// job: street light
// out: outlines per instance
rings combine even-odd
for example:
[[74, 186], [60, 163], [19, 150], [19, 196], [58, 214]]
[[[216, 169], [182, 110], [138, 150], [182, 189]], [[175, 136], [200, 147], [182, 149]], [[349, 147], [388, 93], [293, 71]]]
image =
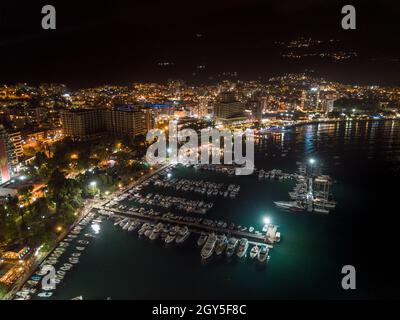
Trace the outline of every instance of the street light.
[[315, 162], [315, 159], [314, 158], [310, 158], [309, 161], [309, 162], [312, 166]]
[[271, 219], [268, 217], [264, 217], [263, 221], [265, 225], [266, 224], [267, 225], [271, 223]]
[[171, 178], [172, 174], [170, 173], [168, 173], [167, 176], [169, 178]]
[[91, 187], [96, 187], [97, 184], [96, 181], [91, 181], [90, 184]]

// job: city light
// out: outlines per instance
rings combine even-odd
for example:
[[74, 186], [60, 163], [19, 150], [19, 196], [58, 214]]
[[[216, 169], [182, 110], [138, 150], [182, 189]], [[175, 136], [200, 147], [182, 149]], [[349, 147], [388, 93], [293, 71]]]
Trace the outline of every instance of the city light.
[[[387, 283], [380, 273], [368, 283], [357, 283], [364, 291], [356, 292], [356, 273], [368, 268], [361, 256], [378, 251], [365, 245], [370, 239], [364, 230], [378, 229], [370, 217], [376, 216], [376, 203], [397, 204], [390, 187], [398, 177], [396, 170], [386, 170], [397, 160], [400, 122], [400, 85], [395, 71], [400, 68], [400, 56], [392, 44], [400, 29], [400, 24], [385, 25], [386, 21], [395, 21], [400, 5], [365, 8], [357, 5], [314, 6], [286, 5], [239, 4], [227, 2], [194, 9], [176, 3], [158, 7], [118, 5], [119, 14], [109, 17], [83, 1], [68, 11], [85, 11], [73, 19], [74, 41], [69, 41], [67, 50], [58, 50], [59, 59], [46, 59], [51, 44], [35, 46], [35, 54], [19, 63], [14, 62], [31, 47], [30, 38], [6, 47], [0, 87], [0, 210], [0, 300], [89, 299], [109, 296], [133, 299], [168, 297], [223, 299], [236, 298], [273, 299], [356, 298], [360, 295], [379, 298], [399, 295], [395, 283]], [[24, 30], [55, 27], [55, 13], [35, 5], [34, 10], [19, 10], [18, 24]], [[187, 309], [157, 304], [148, 313], [183, 317]], [[385, 12], [369, 22], [382, 28], [372, 34], [355, 24], [355, 8], [360, 22], [368, 20], [370, 13]], [[200, 312], [212, 314], [245, 314], [247, 310], [229, 304], [227, 308], [203, 308]], [[383, 239], [396, 234], [397, 225], [388, 218], [378, 231]], [[310, 266], [310, 256], [317, 256], [312, 262], [315, 272], [302, 282], [292, 269], [305, 270]], [[133, 274], [106, 291], [105, 272], [109, 277]], [[349, 47], [343, 32], [355, 39], [368, 39], [379, 54], [356, 41]], [[265, 30], [274, 30], [277, 21], [302, 22], [280, 24], [279, 33], [265, 40]], [[330, 237], [323, 227], [334, 221], [343, 217]], [[185, 24], [182, 28], [167, 22], [176, 16], [183, 17]], [[176, 288], [160, 282], [167, 270], [176, 270], [167, 275]], [[249, 42], [257, 42], [257, 57], [246, 48]], [[78, 268], [91, 275], [91, 281], [81, 281]], [[109, 50], [96, 50], [110, 40], [116, 44]], [[146, 290], [135, 284], [136, 277], [146, 280]], [[86, 32], [87, 21], [103, 21]], [[156, 52], [164, 35], [175, 41], [162, 41], [163, 52]], [[131, 269], [136, 261], [145, 266], [135, 273]], [[131, 253], [131, 241], [144, 249]], [[380, 177], [376, 182], [363, 183], [369, 176]], [[87, 80], [76, 70], [91, 71]], [[129, 18], [136, 21], [127, 28], [121, 28]], [[134, 26], [144, 26], [149, 31], [144, 35]], [[234, 52], [241, 59], [229, 59], [230, 50]], [[321, 285], [320, 290], [309, 290], [311, 284]], [[234, 263], [235, 273], [246, 274], [246, 278], [232, 275]], [[227, 35], [234, 40], [234, 46], [225, 41]], [[165, 252], [172, 246], [187, 248]], [[273, 64], [273, 72], [265, 72], [269, 64]], [[142, 47], [157, 59], [148, 58]], [[57, 32], [48, 30], [61, 43]], [[332, 254], [332, 247], [345, 254]], [[61, 60], [67, 68], [57, 68]], [[57, 8], [61, 16], [66, 8]], [[195, 11], [195, 19], [186, 18]]]
[[100, 228], [101, 229], [99, 224], [95, 223], [91, 225], [91, 227], [94, 232], [94, 233], [98, 234], [100, 232]]

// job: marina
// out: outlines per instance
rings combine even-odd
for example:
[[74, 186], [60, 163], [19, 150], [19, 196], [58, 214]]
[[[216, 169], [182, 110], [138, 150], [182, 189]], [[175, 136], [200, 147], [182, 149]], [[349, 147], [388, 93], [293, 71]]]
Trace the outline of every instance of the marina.
[[162, 179], [158, 179], [153, 182], [153, 185], [166, 188], [172, 188], [186, 192], [194, 192], [209, 196], [222, 196], [226, 197], [235, 198], [240, 190], [240, 185], [231, 184], [227, 186], [222, 183], [215, 183], [208, 181], [183, 179], [171, 178], [167, 176]]
[[[373, 156], [369, 148], [360, 153], [360, 145], [354, 142], [354, 151], [340, 157], [341, 165], [336, 165], [338, 153], [337, 148], [328, 149], [318, 149], [320, 156], [316, 158], [314, 145], [317, 128], [311, 127], [295, 137], [287, 136], [277, 147], [287, 150], [291, 144], [299, 145], [298, 150], [292, 150], [285, 159], [268, 160], [268, 164], [263, 168], [264, 172], [278, 168], [284, 173], [289, 173], [294, 177], [285, 179], [257, 178], [262, 166], [251, 176], [241, 177], [232, 176], [220, 171], [197, 170], [193, 167], [177, 166], [153, 174], [154, 180], [163, 180], [170, 173], [170, 179], [202, 180], [227, 186], [231, 184], [240, 185], [240, 191], [236, 198], [204, 195], [195, 191], [185, 191], [155, 186], [147, 179], [140, 180], [138, 193], [155, 193], [214, 203], [213, 207], [204, 215], [143, 204], [128, 199], [130, 188], [113, 197], [107, 204], [94, 210], [103, 217], [101, 223], [96, 222], [98, 215], [82, 230], [72, 230], [53, 253], [62, 253], [48, 258], [58, 271], [66, 271], [65, 275], [58, 273], [57, 288], [46, 294], [31, 282], [25, 284], [22, 295], [29, 295], [31, 299], [72, 299], [79, 296], [84, 299], [129, 298], [152, 298], [169, 299], [189, 297], [194, 298], [297, 298], [299, 291], [305, 297], [345, 297], [346, 293], [337, 284], [335, 277], [348, 256], [354, 253], [354, 246], [347, 246], [355, 236], [354, 227], [343, 222], [350, 216], [362, 219], [368, 203], [354, 201], [354, 197], [366, 199], [370, 197], [362, 187], [371, 179], [366, 168], [362, 175], [354, 176], [354, 171], [347, 168], [351, 166], [360, 166], [361, 159]], [[275, 203], [278, 199], [295, 201], [288, 192], [301, 191], [297, 187], [300, 162], [312, 158], [325, 162], [324, 173], [315, 172], [315, 178], [325, 174], [341, 180], [328, 188], [335, 195], [335, 213], [328, 216], [316, 214], [291, 214], [276, 207]], [[247, 228], [245, 233], [256, 235], [256, 231], [265, 235], [263, 218], [268, 215], [273, 225], [279, 224], [278, 232], [282, 232], [284, 238], [272, 250], [266, 240], [248, 236], [249, 242], [245, 257], [241, 258], [237, 256], [243, 228]], [[217, 238], [210, 258], [202, 260], [201, 251], [213, 231]], [[335, 134], [339, 141], [346, 131], [333, 129], [337, 127], [328, 126], [323, 132], [319, 129], [320, 140]], [[259, 144], [256, 162], [261, 165], [266, 153]], [[351, 196], [346, 188], [349, 180], [357, 182], [351, 189]], [[361, 286], [357, 294], [362, 298], [369, 295]], [[306, 154], [303, 149], [308, 144], [309, 136], [314, 138]], [[41, 276], [35, 273], [29, 280], [40, 282]], [[229, 228], [231, 221], [235, 222], [235, 236]], [[141, 227], [147, 223], [151, 228], [145, 237], [145, 229]], [[97, 235], [91, 225], [101, 226], [101, 230]], [[178, 232], [183, 226], [181, 239], [177, 244]], [[69, 258], [79, 258], [79, 263], [70, 263]], [[100, 214], [100, 210], [113, 212], [108, 214]], [[322, 287], [316, 288], [314, 283], [323, 283]], [[216, 288], [210, 291], [210, 281]], [[162, 231], [169, 224], [168, 233]], [[163, 224], [162, 228], [155, 229], [159, 223]], [[75, 247], [86, 247], [81, 252]], [[302, 156], [293, 157], [293, 151]], [[36, 288], [36, 294], [27, 291]], [[138, 216], [139, 210], [146, 213]], [[80, 243], [82, 239], [90, 244]], [[193, 287], [199, 288], [194, 292]]]
[[[180, 226], [185, 226], [193, 232], [199, 233], [203, 232], [225, 234], [248, 239], [254, 242], [263, 242], [271, 245], [280, 241], [281, 237], [278, 226], [269, 223], [264, 225], [263, 231], [259, 231], [252, 227], [247, 227], [224, 221], [194, 216], [186, 216], [168, 211], [164, 213], [140, 206], [127, 204], [126, 201], [133, 201], [137, 204], [144, 204], [149, 206], [160, 207], [167, 209], [174, 207], [188, 213], [200, 213], [204, 214], [213, 207], [213, 202], [206, 202], [202, 200], [191, 200], [181, 197], [177, 197], [143, 192], [143, 189], [150, 186], [154, 186], [168, 189], [174, 186], [174, 189], [178, 191], [183, 188], [186, 192], [200, 193], [204, 195], [235, 198], [240, 189], [240, 185], [217, 183], [211, 181], [183, 179], [171, 179], [171, 172], [177, 165], [167, 167], [156, 174], [143, 181], [102, 206], [97, 208], [100, 214], [111, 216], [115, 214], [140, 219], [144, 221], [162, 222], [168, 224], [174, 224]], [[130, 226], [124, 225], [125, 229]]]
[[[80, 263], [80, 258], [82, 253], [90, 243], [88, 239], [93, 238], [98, 231], [99, 225], [103, 220], [102, 216], [97, 217], [96, 211], [91, 211], [70, 232], [58, 245], [39, 266], [36, 272], [32, 274], [30, 278], [15, 295], [14, 300], [48, 299], [52, 297], [57, 285], [61, 284], [66, 276], [73, 270], [76, 265]], [[45, 281], [43, 277], [50, 274], [53, 267], [56, 277], [52, 280]], [[90, 224], [92, 233], [82, 234]]]
[[329, 214], [331, 210], [334, 210], [336, 206], [336, 202], [333, 200], [333, 196], [330, 190], [334, 180], [329, 176], [320, 174], [320, 168], [315, 168], [315, 159], [310, 158], [307, 165], [298, 161], [299, 169], [298, 168], [299, 173], [292, 176], [296, 178], [296, 184], [293, 190], [288, 193], [292, 201], [276, 201], [274, 202], [277, 207], [282, 209], [294, 212], [305, 211], [323, 214]]
[[177, 217], [169, 214], [159, 215], [158, 213], [151, 215], [148, 211], [146, 215], [144, 210], [132, 211], [126, 212], [114, 209], [103, 210], [102, 208], [96, 208], [99, 209], [99, 213], [108, 216], [116, 215], [122, 217], [128, 217], [140, 219], [143, 223], [147, 221], [157, 222], [160, 221], [168, 224], [172, 224], [189, 227], [191, 231], [196, 233], [209, 232], [228, 234], [239, 237], [244, 237], [249, 239], [254, 243], [267, 243], [271, 248], [273, 244], [280, 241], [280, 233], [277, 231], [279, 226], [273, 225], [267, 225], [267, 233], [253, 233], [244, 231], [245, 226], [240, 229], [219, 227], [214, 221], [207, 219], [203, 220], [184, 219], [180, 220], [175, 218]]

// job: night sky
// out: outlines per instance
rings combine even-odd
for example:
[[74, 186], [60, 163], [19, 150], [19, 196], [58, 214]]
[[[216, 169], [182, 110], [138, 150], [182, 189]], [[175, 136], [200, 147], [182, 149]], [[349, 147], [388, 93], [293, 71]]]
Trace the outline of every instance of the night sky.
[[[21, 1], [0, 4], [0, 83], [28, 82], [34, 84], [42, 82], [62, 82], [74, 87], [89, 86], [101, 84], [127, 84], [136, 81], [165, 81], [169, 78], [180, 78], [194, 84], [220, 81], [222, 72], [238, 72], [238, 79], [249, 80], [264, 80], [268, 77], [289, 72], [301, 72], [314, 69], [316, 75], [350, 84], [369, 84], [400, 85], [400, 3], [396, 1], [324, 1], [314, 0], [292, 1], [285, 0], [259, 1], [252, 0], [238, 1], [215, 0], [211, 1], [117, 1], [73, 1], [30, 1], [29, 5]], [[280, 53], [288, 49], [278, 45], [275, 41], [289, 41], [301, 36], [324, 40], [333, 39], [338, 40], [328, 47], [313, 48], [313, 52], [326, 51], [355, 51], [359, 56], [343, 62], [336, 62], [329, 59], [313, 58], [294, 60], [281, 58]], [[341, 25], [341, 6], [352, 3], [357, 9], [357, 30], [342, 30]], [[57, 12], [57, 30], [41, 30], [41, 7], [46, 4], [55, 5]], [[174, 62], [173, 66], [159, 66], [158, 62]], [[206, 69], [196, 69], [197, 65], [204, 65]]]

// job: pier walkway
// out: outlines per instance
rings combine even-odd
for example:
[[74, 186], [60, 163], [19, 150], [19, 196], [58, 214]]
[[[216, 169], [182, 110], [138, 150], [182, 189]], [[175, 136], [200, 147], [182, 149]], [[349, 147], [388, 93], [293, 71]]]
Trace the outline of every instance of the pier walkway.
[[228, 234], [240, 238], [247, 238], [251, 244], [267, 244], [271, 248], [273, 248], [272, 243], [269, 242], [265, 235], [261, 234], [258, 234], [236, 230], [231, 230], [227, 228], [222, 228], [190, 222], [170, 219], [160, 216], [151, 216], [143, 215], [137, 212], [128, 212], [115, 209], [99, 207], [95, 207], [95, 209], [102, 210], [110, 211], [118, 215], [131, 218], [135, 218], [146, 221], [156, 221], [163, 222], [176, 225], [183, 225], [187, 226], [190, 231], [195, 233], [206, 232], [212, 232]]

